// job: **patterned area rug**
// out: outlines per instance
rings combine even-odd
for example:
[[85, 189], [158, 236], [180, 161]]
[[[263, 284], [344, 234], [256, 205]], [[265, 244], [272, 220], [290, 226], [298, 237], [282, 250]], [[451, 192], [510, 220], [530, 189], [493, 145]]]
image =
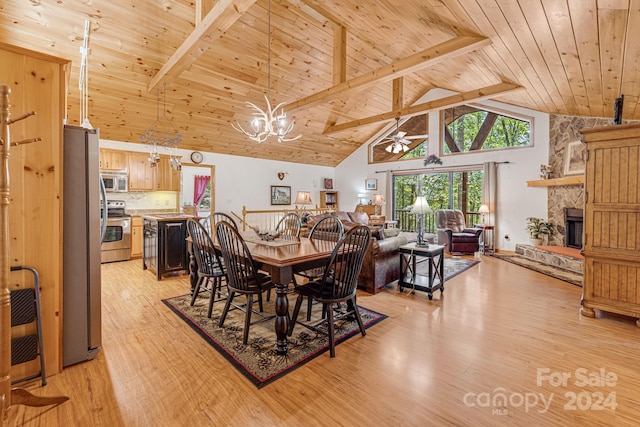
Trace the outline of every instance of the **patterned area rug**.
[[[191, 295], [185, 295], [162, 300], [165, 304], [198, 333], [259, 389], [306, 363], [329, 349], [329, 340], [325, 334], [315, 332], [299, 324], [294, 329], [293, 335], [288, 339], [288, 352], [286, 356], [276, 355], [275, 348], [274, 319], [252, 324], [249, 330], [249, 340], [247, 345], [243, 345], [242, 338], [244, 323], [244, 311], [231, 309], [222, 328], [217, 326], [224, 305], [224, 301], [214, 303], [212, 318], [207, 317], [209, 294], [202, 291], [194, 306], [190, 306]], [[360, 333], [356, 320], [344, 320], [336, 323], [336, 342], [340, 343]], [[366, 329], [388, 317], [360, 306], [360, 313]], [[272, 293], [270, 302], [264, 301], [264, 313], [269, 316], [275, 314], [274, 300], [276, 296]], [[321, 306], [315, 304], [312, 313], [311, 324], [321, 322]], [[306, 322], [306, 299], [297, 318]], [[295, 300], [290, 297], [290, 310], [292, 311]], [[255, 312], [252, 316], [252, 322], [260, 318]], [[241, 295], [233, 299], [239, 302], [244, 300]], [[336, 357], [339, 357], [340, 348], [336, 348]], [[319, 326], [321, 330], [326, 331], [326, 327]], [[258, 306], [256, 301], [254, 305], [256, 311]]]

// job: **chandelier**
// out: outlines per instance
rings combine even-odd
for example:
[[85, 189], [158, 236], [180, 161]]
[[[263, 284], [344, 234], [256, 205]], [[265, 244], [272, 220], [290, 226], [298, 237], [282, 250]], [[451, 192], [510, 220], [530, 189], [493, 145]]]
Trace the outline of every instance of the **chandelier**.
[[265, 95], [266, 106], [265, 110], [250, 102], [245, 104], [253, 110], [253, 118], [250, 123], [251, 127], [251, 131], [244, 130], [238, 122], [232, 125], [233, 128], [247, 136], [252, 140], [259, 143], [265, 142], [271, 136], [277, 137], [278, 142], [286, 142], [299, 139], [302, 135], [298, 135], [294, 137], [288, 137], [289, 133], [293, 130], [294, 122], [288, 122], [286, 114], [282, 108], [286, 103], [280, 103], [272, 108], [270, 101], [271, 77], [271, 1], [269, 0], [268, 7], [268, 80], [267, 95]]
[[147, 160], [151, 167], [156, 167], [160, 160], [160, 155], [158, 151], [158, 146], [164, 147], [170, 151], [169, 163], [172, 168], [177, 171], [181, 171], [181, 157], [177, 155], [175, 147], [182, 140], [182, 136], [173, 125], [166, 115], [166, 82], [164, 88], [163, 113], [161, 117], [159, 111], [160, 106], [159, 89], [157, 92], [157, 118], [154, 122], [141, 136], [141, 142], [148, 144], [150, 147], [150, 154]]

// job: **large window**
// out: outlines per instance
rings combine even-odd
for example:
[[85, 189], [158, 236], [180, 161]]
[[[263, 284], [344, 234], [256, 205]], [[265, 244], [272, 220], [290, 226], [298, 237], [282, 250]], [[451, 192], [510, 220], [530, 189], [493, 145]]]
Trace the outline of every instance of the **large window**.
[[[482, 170], [466, 170], [462, 171], [453, 171], [406, 175], [394, 175], [393, 180], [393, 211], [394, 219], [398, 221], [400, 229], [407, 231], [415, 231], [417, 226], [417, 219], [409, 212], [419, 193], [424, 195], [433, 211], [440, 209], [456, 209], [464, 212], [468, 222], [471, 224], [479, 218], [478, 210], [482, 201]], [[432, 232], [435, 228], [432, 215], [428, 215], [424, 222], [426, 231]]]
[[470, 152], [482, 150], [492, 150], [527, 146], [531, 144], [532, 117], [518, 117], [470, 105], [463, 105], [444, 110], [442, 114], [443, 132], [442, 151], [443, 155]]

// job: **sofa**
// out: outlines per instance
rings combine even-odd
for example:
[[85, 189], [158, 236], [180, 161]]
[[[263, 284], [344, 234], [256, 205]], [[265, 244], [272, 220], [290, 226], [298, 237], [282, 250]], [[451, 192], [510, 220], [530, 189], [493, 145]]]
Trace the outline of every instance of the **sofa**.
[[[416, 233], [399, 232], [399, 230], [386, 230], [381, 226], [370, 226], [367, 212], [346, 212], [340, 211], [330, 213], [341, 219], [346, 231], [358, 225], [367, 225], [373, 233], [366, 251], [361, 272], [358, 281], [358, 288], [375, 295], [381, 287], [398, 279], [399, 275], [399, 247], [406, 244], [417, 240]], [[309, 231], [319, 219], [328, 214], [323, 214], [307, 217], [307, 227]]]

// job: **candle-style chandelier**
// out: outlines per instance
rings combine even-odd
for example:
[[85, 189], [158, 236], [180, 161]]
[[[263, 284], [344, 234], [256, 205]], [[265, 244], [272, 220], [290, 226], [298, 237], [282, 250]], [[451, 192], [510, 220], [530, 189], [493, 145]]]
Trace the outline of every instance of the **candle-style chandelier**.
[[250, 102], [246, 102], [246, 105], [254, 110], [253, 117], [251, 124], [251, 131], [244, 130], [238, 122], [232, 124], [233, 128], [249, 137], [250, 139], [259, 143], [265, 142], [271, 136], [275, 136], [279, 142], [286, 142], [299, 139], [302, 135], [298, 135], [294, 137], [288, 137], [289, 133], [293, 130], [294, 122], [288, 122], [286, 114], [282, 108], [286, 103], [279, 103], [272, 109], [270, 101], [271, 77], [271, 1], [269, 0], [268, 7], [268, 82], [267, 95], [265, 95], [266, 106], [266, 110], [263, 110], [256, 105]]

